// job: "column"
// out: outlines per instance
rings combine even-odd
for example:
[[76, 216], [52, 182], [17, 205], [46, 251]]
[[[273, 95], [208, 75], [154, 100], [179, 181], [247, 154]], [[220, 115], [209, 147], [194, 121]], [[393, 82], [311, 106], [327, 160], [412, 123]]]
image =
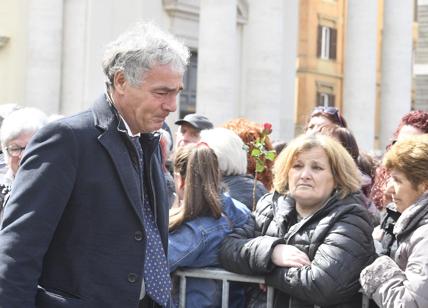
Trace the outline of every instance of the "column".
[[[87, 55], [88, 51], [88, 0], [74, 0], [72, 1], [66, 1], [64, 5], [64, 22], [63, 49], [62, 80], [63, 81], [61, 95], [59, 112], [63, 114], [68, 115], [75, 113], [84, 109], [83, 102], [90, 103], [94, 98], [85, 97], [88, 91], [89, 85], [88, 71], [87, 67], [90, 62]], [[101, 59], [99, 59], [97, 67], [101, 71]], [[103, 79], [97, 81], [101, 84]]]
[[412, 38], [413, 8], [414, 0], [389, 0], [384, 2], [384, 19], [382, 45], [382, 59], [381, 102], [380, 125], [380, 142], [382, 150], [389, 142], [392, 134], [398, 125], [401, 117], [410, 110], [411, 106], [412, 57]]
[[39, 108], [45, 112], [50, 113], [58, 113], [60, 103], [61, 81], [61, 66], [63, 26], [63, 0], [39, 0], [37, 1], [29, 1], [28, 12], [28, 43], [27, 72], [25, 88], [25, 104], [31, 106]]
[[273, 138], [288, 141], [294, 137], [295, 113], [296, 57], [297, 53], [299, 6], [299, 0], [278, 1], [274, 0], [250, 0], [248, 23], [244, 28], [242, 53], [243, 57], [241, 107], [244, 115], [248, 118], [259, 123], [268, 122], [273, 123]]
[[361, 149], [368, 151], [373, 149], [375, 134], [376, 89], [376, 67], [377, 45], [377, 13], [378, 1], [370, 0], [361, 0], [357, 1], [348, 1], [347, 23], [345, 51], [343, 100], [344, 100], [343, 110], [345, 118]]
[[215, 125], [219, 125], [228, 120], [237, 116], [237, 80], [238, 74], [237, 53], [237, 4], [236, 0], [200, 0], [199, 30], [197, 91], [196, 108], [197, 112], [207, 116]]

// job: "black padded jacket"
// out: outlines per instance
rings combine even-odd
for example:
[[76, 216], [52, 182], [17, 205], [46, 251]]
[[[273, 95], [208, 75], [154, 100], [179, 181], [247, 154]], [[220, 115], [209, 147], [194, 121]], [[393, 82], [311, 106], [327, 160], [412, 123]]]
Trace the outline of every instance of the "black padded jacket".
[[[358, 280], [361, 270], [375, 258], [375, 251], [371, 234], [373, 229], [369, 218], [369, 214], [363, 204], [363, 196], [359, 193], [353, 193], [341, 200], [337, 193], [327, 200], [325, 205], [311, 216], [297, 222], [297, 214], [295, 208], [294, 200], [278, 193], [270, 193], [261, 198], [253, 218], [242, 228], [237, 229], [223, 241], [220, 253], [220, 261], [223, 267], [231, 271], [251, 275], [265, 275], [267, 284], [275, 287], [274, 307], [298, 308], [315, 306], [340, 308], [349, 307], [361, 307], [360, 285]], [[289, 244], [295, 246], [308, 255], [311, 262], [310, 266], [299, 268], [283, 268], [275, 266], [271, 261], [272, 249], [278, 244]]]

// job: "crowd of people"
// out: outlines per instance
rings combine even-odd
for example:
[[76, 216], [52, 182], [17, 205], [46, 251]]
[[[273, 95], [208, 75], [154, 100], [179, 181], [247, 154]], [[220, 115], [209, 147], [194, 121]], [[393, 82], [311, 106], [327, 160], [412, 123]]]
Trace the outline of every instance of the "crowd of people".
[[[73, 116], [50, 119], [39, 109], [14, 105], [0, 108], [1, 123], [0, 134], [2, 167], [0, 181], [1, 226], [0, 231], [0, 307], [177, 307], [181, 295], [173, 272], [180, 268], [221, 267], [235, 273], [265, 277], [265, 285], [231, 283], [229, 307], [264, 307], [266, 300], [266, 285], [274, 287], [274, 307], [361, 307], [363, 294], [371, 298], [371, 307], [428, 307], [428, 191], [428, 112], [417, 110], [404, 114], [382, 159], [361, 151], [350, 127], [337, 107], [318, 105], [308, 117], [305, 133], [291, 140], [270, 140], [270, 127], [244, 118], [227, 119], [217, 127], [204, 115], [195, 113], [186, 115], [171, 128], [164, 122], [168, 114], [176, 110], [176, 99], [183, 86], [183, 75], [189, 60], [189, 49], [172, 36], [149, 23], [140, 23], [106, 46], [102, 63], [107, 87], [90, 109]], [[221, 307], [221, 281], [210, 279], [192, 278], [186, 283], [186, 307]]]

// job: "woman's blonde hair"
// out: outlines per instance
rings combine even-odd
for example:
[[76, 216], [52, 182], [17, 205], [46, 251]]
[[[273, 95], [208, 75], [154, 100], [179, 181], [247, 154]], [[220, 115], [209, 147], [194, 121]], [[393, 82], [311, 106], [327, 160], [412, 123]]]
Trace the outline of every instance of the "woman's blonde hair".
[[178, 148], [174, 160], [174, 172], [179, 173], [185, 182], [183, 202], [180, 207], [175, 207], [170, 210], [169, 221], [169, 230], [171, 231], [177, 228], [185, 222], [201, 216], [207, 216], [216, 218], [220, 218], [222, 211], [222, 203], [220, 195], [220, 172], [217, 158], [213, 150], [204, 143], [200, 143], [196, 146], [192, 144]]
[[360, 174], [354, 161], [350, 155], [340, 143], [328, 136], [317, 134], [311, 135], [302, 135], [291, 141], [289, 145], [282, 151], [275, 161], [273, 169], [274, 177], [273, 184], [276, 191], [285, 194], [288, 192], [289, 181], [288, 176], [290, 170], [295, 160], [300, 153], [307, 151], [313, 148], [319, 147], [323, 149], [328, 158], [332, 174], [336, 184], [336, 189], [339, 193], [339, 197], [343, 198], [352, 192], [357, 192], [360, 188]]
[[385, 155], [383, 163], [387, 170], [396, 169], [403, 173], [412, 184], [414, 188], [420, 184], [428, 181], [428, 134], [424, 134], [415, 136], [396, 142]]

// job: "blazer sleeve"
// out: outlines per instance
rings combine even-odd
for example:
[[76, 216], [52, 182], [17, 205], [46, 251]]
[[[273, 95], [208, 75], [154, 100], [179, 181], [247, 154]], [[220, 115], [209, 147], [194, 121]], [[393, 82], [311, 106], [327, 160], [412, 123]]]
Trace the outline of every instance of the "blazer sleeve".
[[371, 235], [372, 226], [363, 217], [357, 216], [353, 213], [347, 213], [339, 218], [331, 227], [328, 231], [322, 242], [316, 251], [314, 257], [309, 266], [298, 268], [294, 267], [288, 268], [276, 267], [272, 273], [266, 277], [266, 283], [294, 297], [305, 300], [310, 299], [312, 303], [320, 306], [331, 305], [345, 301], [357, 294], [360, 287], [358, 279], [361, 270], [370, 262], [373, 257], [374, 253], [373, 241]]
[[35, 303], [38, 282], [42, 271], [44, 256], [48, 248], [56, 228], [70, 197], [75, 182], [78, 158], [78, 143], [72, 129], [61, 122], [55, 122], [41, 129], [34, 137], [28, 146], [13, 184], [11, 195], [5, 206], [3, 219], [0, 234], [0, 307], [35, 307]]

